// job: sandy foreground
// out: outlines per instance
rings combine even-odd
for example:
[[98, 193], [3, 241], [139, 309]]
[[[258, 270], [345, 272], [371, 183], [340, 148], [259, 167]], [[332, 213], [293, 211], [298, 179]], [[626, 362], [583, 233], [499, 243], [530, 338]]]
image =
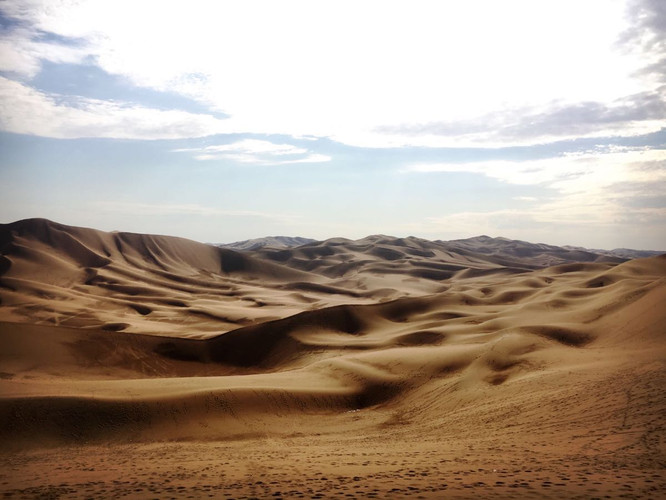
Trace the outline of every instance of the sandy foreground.
[[99, 232], [36, 220], [4, 226], [1, 231], [0, 306], [0, 495], [12, 498], [473, 498], [664, 498], [666, 490], [666, 257], [613, 261], [560, 262], [544, 267], [544, 256], [507, 258], [469, 251], [458, 253], [421, 240], [334, 241], [301, 249], [243, 254], [174, 238]]

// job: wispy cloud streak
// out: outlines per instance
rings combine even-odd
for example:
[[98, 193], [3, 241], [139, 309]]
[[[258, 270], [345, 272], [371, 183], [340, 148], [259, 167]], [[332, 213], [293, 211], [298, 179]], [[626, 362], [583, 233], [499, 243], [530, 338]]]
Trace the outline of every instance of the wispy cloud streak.
[[229, 144], [208, 146], [201, 148], [179, 149], [173, 152], [191, 152], [196, 160], [229, 160], [237, 162], [264, 165], [280, 165], [302, 163], [319, 163], [331, 161], [331, 156], [313, 153], [304, 148], [288, 144], [277, 144], [269, 141], [252, 139], [246, 139]]

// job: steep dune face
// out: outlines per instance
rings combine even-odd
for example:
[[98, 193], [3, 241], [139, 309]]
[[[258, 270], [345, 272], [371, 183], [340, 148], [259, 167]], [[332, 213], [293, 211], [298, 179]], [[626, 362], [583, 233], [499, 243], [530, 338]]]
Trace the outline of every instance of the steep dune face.
[[[8, 449], [66, 445], [115, 446], [130, 442], [155, 443], [173, 442], [226, 443], [245, 438], [259, 451], [271, 440], [307, 438], [307, 456], [316, 462], [322, 449], [353, 463], [352, 452], [395, 458], [416, 442], [441, 469], [452, 471], [451, 449], [481, 489], [488, 480], [488, 463], [512, 461], [518, 478], [515, 486], [542, 478], [549, 467], [565, 478], [577, 471], [583, 479], [591, 462], [601, 471], [612, 461], [641, 478], [644, 496], [658, 496], [652, 472], [663, 466], [666, 367], [666, 255], [617, 263], [594, 258], [537, 269], [532, 255], [503, 267], [495, 257], [483, 261], [483, 249], [452, 251], [423, 240], [377, 236], [354, 242], [340, 238], [289, 249], [265, 249], [243, 254], [175, 238], [103, 232], [57, 225], [43, 220], [4, 226], [0, 232], [3, 258], [0, 282], [0, 438]], [[391, 494], [378, 471], [363, 477], [381, 494]], [[514, 495], [502, 477], [494, 486], [498, 495]], [[431, 480], [422, 491], [437, 499], [442, 493]], [[445, 272], [446, 278], [420, 275], [425, 269]], [[234, 495], [251, 494], [239, 478]], [[387, 434], [392, 435], [391, 450], [384, 449]], [[553, 486], [544, 480], [540, 493]], [[414, 481], [410, 472], [399, 481]]]
[[106, 233], [92, 229], [66, 226], [43, 219], [30, 219], [0, 226], [0, 242], [3, 256], [11, 261], [13, 256], [32, 256], [36, 261], [40, 251], [49, 253], [66, 262], [85, 268], [99, 268], [114, 264], [126, 263], [142, 269], [160, 269], [167, 272], [178, 271], [184, 275], [198, 276], [205, 273], [226, 274], [236, 274], [247, 279], [258, 276], [264, 279], [283, 280], [304, 277], [301, 273], [254, 259], [234, 251], [203, 244], [181, 238], [118, 232]]
[[[172, 237], [123, 233], [106, 233], [90, 229], [65, 226], [41, 219], [33, 219], [0, 226], [0, 297], [3, 307], [3, 317], [8, 320], [161, 335], [205, 336], [312, 308], [348, 301], [366, 301], [373, 300], [350, 290], [320, 286], [321, 277], [230, 250]], [[294, 288], [294, 283], [309, 283], [309, 289]]]

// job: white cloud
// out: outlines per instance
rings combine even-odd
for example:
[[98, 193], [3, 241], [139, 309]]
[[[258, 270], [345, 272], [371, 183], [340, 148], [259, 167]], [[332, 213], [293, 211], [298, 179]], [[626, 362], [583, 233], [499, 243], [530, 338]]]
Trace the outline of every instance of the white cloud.
[[290, 161], [279, 162], [284, 164], [291, 163], [322, 163], [330, 161], [331, 157], [327, 155], [321, 154], [310, 154], [304, 158], [299, 159]]
[[590, 152], [545, 160], [518, 162], [479, 162], [467, 164], [412, 165], [408, 172], [472, 172], [488, 176], [510, 184], [539, 186], [550, 191], [550, 196], [537, 199], [531, 196], [515, 197], [515, 201], [530, 201], [529, 208], [504, 208], [493, 210], [452, 213], [426, 218], [419, 228], [425, 232], [443, 232], [463, 235], [472, 232], [506, 235], [531, 239], [540, 234], [548, 240], [549, 231], [564, 227], [575, 242], [575, 231], [587, 231], [592, 240], [596, 231], [634, 231], [636, 227], [653, 228], [659, 235], [666, 227], [666, 208], [660, 200], [642, 207], [642, 200], [660, 197], [666, 182], [666, 150], [635, 150], [615, 148], [606, 153]]
[[[527, 210], [521, 209], [508, 209], [460, 212], [431, 217], [405, 228], [409, 231], [449, 238], [463, 238], [472, 235], [483, 234], [559, 244], [569, 244], [580, 242], [583, 234], [587, 245], [598, 248], [612, 248], [619, 245], [626, 245], [628, 235], [635, 234], [638, 239], [630, 246], [665, 250], [663, 234], [666, 229], [666, 208], [644, 208], [618, 211], [615, 206], [588, 198], [586, 203], [571, 203], [572, 200], [563, 200]], [[647, 244], [639, 243], [639, 239], [652, 242]]]
[[310, 153], [307, 149], [288, 144], [277, 144], [269, 141], [252, 139], [246, 139], [229, 144], [209, 146], [197, 149], [180, 149], [173, 152], [193, 152], [197, 160], [215, 160], [226, 159], [246, 163], [270, 165], [301, 163], [318, 163], [331, 161], [331, 157], [326, 155]]
[[[416, 164], [405, 167], [402, 173], [464, 172], [481, 174], [511, 184], [548, 186], [564, 192], [590, 191], [602, 186], [624, 182], [646, 182], [658, 180], [655, 175], [661, 177], [666, 176], [666, 151], [654, 149], [626, 149], [616, 148], [609, 151], [592, 151], [583, 153], [569, 154], [553, 158], [518, 162], [514, 161], [489, 161], [462, 163], [430, 163]], [[641, 166], [652, 162], [660, 162], [665, 165], [663, 170], [646, 172]]]
[[80, 46], [51, 42], [39, 41], [39, 33], [30, 28], [17, 27], [4, 31], [0, 36], [0, 71], [12, 72], [24, 77], [33, 78], [39, 71], [43, 60], [57, 63], [81, 63], [88, 54], [88, 48], [84, 45]]
[[258, 154], [266, 154], [279, 156], [286, 155], [293, 155], [305, 153], [308, 150], [287, 144], [277, 144], [267, 141], [250, 139], [246, 139], [241, 141], [226, 145], [210, 146], [204, 149], [213, 152], [226, 152], [230, 151], [249, 154], [253, 155]]
[[[414, 145], [441, 146], [529, 144], [566, 138], [642, 134], [666, 126], [663, 118], [624, 116], [625, 97], [657, 92], [654, 82], [634, 76], [646, 61], [639, 54], [616, 51], [617, 36], [626, 28], [623, 0], [562, 0], [547, 6], [528, 0], [445, 2], [426, 0], [418, 2], [355, 1], [313, 2], [304, 0], [224, 2], [200, 1], [176, 2], [137, 1], [6, 0], [1, 8], [35, 29], [85, 41], [86, 52], [104, 71], [126, 77], [137, 85], [184, 94], [228, 114], [227, 132], [329, 137], [349, 144], [369, 146]], [[36, 58], [51, 58], [42, 46], [34, 56], [26, 49], [7, 57], [5, 64], [32, 75]], [[587, 116], [586, 126], [579, 129], [561, 117], [583, 111]], [[214, 123], [208, 123], [210, 134], [218, 131]], [[537, 120], [539, 127], [530, 128], [530, 120]], [[572, 126], [563, 131], [558, 128], [568, 123]]]
[[109, 101], [81, 98], [67, 98], [63, 96], [45, 94], [15, 81], [0, 76], [0, 128], [8, 132], [58, 138], [71, 138], [94, 137], [137, 139], [170, 139], [199, 137], [226, 130], [225, 122], [209, 115], [195, 114], [182, 111], [170, 110], [166, 111]]

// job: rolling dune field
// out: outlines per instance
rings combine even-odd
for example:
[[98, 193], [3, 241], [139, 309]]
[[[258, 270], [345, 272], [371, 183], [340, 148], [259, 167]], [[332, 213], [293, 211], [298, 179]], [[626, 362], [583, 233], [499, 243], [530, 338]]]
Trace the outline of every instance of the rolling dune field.
[[0, 225], [0, 495], [15, 498], [659, 498], [666, 494], [666, 255], [629, 260], [608, 254], [482, 237], [452, 242], [378, 236], [352, 241], [341, 238], [286, 248], [266, 247], [238, 251], [172, 237], [103, 232], [35, 219]]

